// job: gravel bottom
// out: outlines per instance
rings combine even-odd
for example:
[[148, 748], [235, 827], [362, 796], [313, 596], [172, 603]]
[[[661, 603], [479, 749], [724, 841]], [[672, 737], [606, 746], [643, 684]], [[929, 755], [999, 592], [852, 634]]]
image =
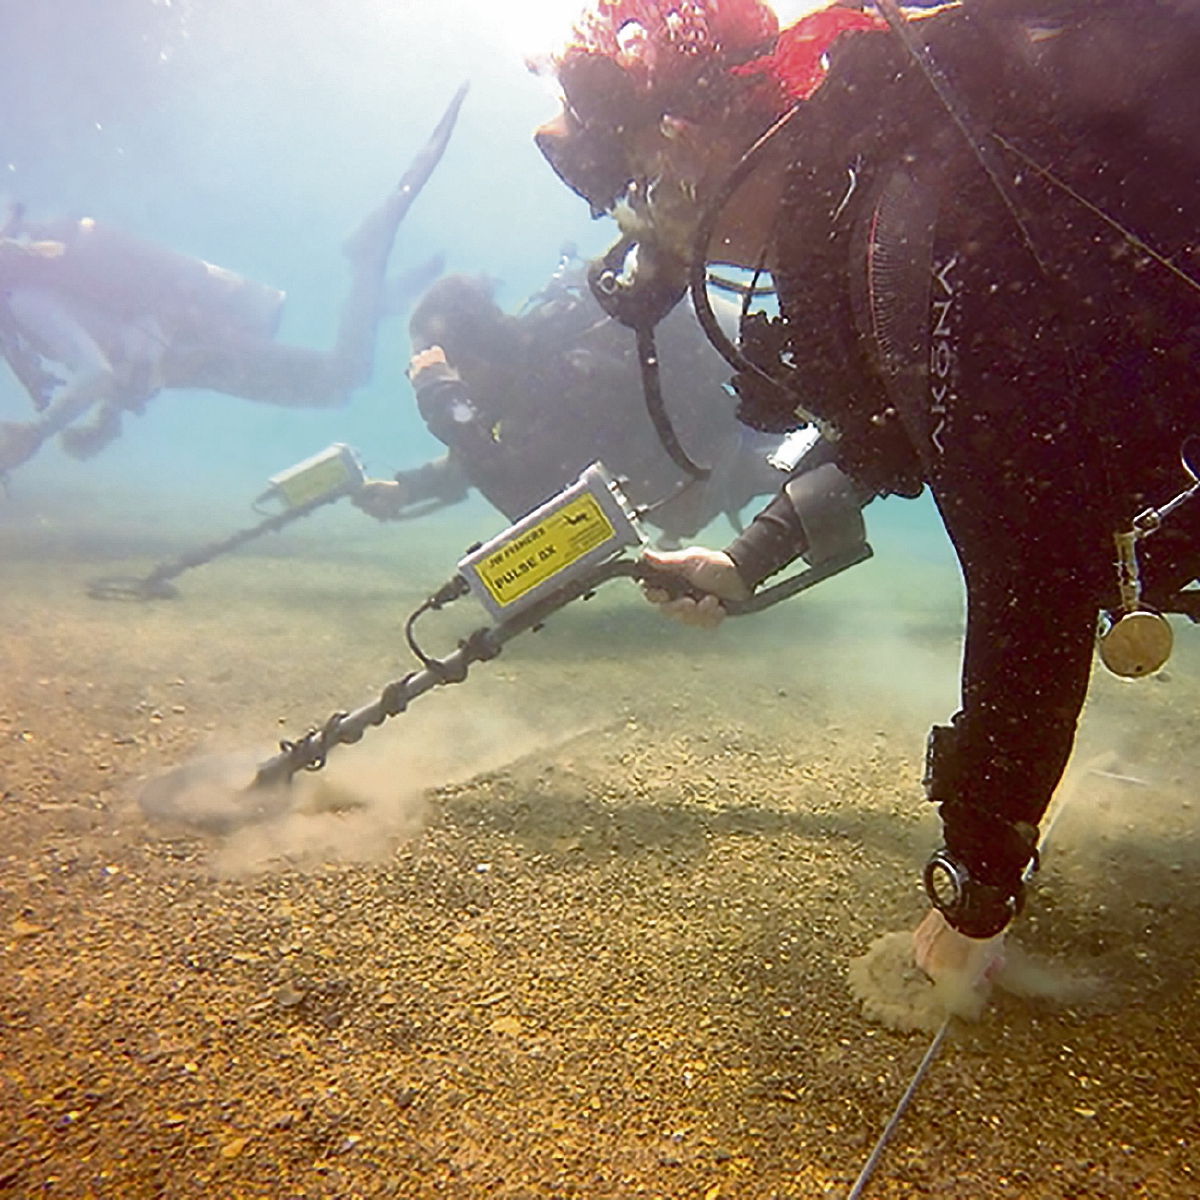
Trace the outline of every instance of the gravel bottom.
[[[9, 529], [0, 669], [0, 770], [5, 844], [0, 849], [0, 1191], [14, 1196], [787, 1198], [844, 1196], [930, 1040], [868, 1020], [847, 982], [849, 964], [883, 934], [912, 927], [922, 911], [917, 868], [938, 834], [919, 787], [924, 726], [953, 708], [959, 625], [953, 574], [877, 561], [778, 612], [709, 636], [668, 626], [619, 583], [474, 670], [469, 683], [437, 692], [302, 783], [287, 810], [223, 833], [147, 822], [135, 802], [143, 780], [205, 751], [260, 748], [369, 697], [408, 667], [401, 620], [454, 556], [426, 549], [399, 588], [394, 564], [344, 546], [341, 558], [280, 554], [230, 558], [188, 576], [181, 600], [141, 605], [92, 602], [81, 585], [98, 567]], [[866, 1191], [869, 1197], [1195, 1197], [1200, 1034], [1194, 1014], [1200, 909], [1194, 730], [1200, 695], [1200, 641], [1184, 629], [1169, 677], [1131, 687], [1097, 677], [1065, 809], [1029, 910], [1012, 933], [1020, 995], [998, 990], [978, 1024], [957, 1023]], [[431, 649], [447, 648], [467, 615], [428, 623]]]

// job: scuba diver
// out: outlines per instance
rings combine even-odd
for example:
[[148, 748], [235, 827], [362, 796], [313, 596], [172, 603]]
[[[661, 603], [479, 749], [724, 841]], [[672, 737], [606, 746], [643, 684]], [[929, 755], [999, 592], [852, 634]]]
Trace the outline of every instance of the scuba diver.
[[[515, 315], [506, 314], [494, 301], [491, 281], [457, 274], [437, 280], [418, 303], [409, 321], [414, 356], [409, 369], [419, 410], [431, 433], [449, 448], [445, 458], [397, 474], [394, 481], [371, 480], [355, 495], [354, 503], [381, 520], [461, 500], [473, 486], [510, 520], [518, 519], [576, 479], [589, 463], [600, 460], [621, 479], [624, 492], [663, 533], [660, 546], [678, 545], [722, 513], [740, 530], [739, 512], [754, 498], [776, 492], [790, 467], [806, 475], [829, 451], [815, 436], [781, 447], [782, 437], [750, 430], [738, 424], [725, 384], [728, 372], [683, 306], [666, 317], [661, 327], [660, 352], [670, 380], [671, 414], [688, 451], [709, 466], [705, 479], [690, 478], [659, 445], [644, 405], [634, 349], [626, 330], [607, 316], [588, 290], [583, 264], [569, 249], [552, 280]], [[852, 504], [838, 533], [858, 544], [865, 538], [859, 503]]]
[[0, 351], [31, 398], [38, 415], [26, 423], [0, 423], [0, 476], [30, 459], [47, 439], [58, 433], [64, 450], [76, 458], [91, 458], [120, 433], [123, 412], [139, 413], [162, 388], [202, 388], [285, 407], [338, 407], [370, 379], [378, 321], [441, 270], [437, 260], [388, 285], [386, 270], [398, 226], [445, 151], [466, 91], [465, 84], [453, 99], [435, 131], [399, 183], [342, 247], [353, 273], [333, 350], [324, 352], [274, 341], [285, 295], [278, 290], [91, 219], [29, 222], [15, 205], [0, 229]]
[[[565, 109], [535, 135], [552, 168], [599, 213], [612, 213], [638, 256], [621, 283], [630, 321], [654, 320], [690, 286], [700, 318], [708, 260], [769, 271], [778, 291], [779, 315], [749, 314], [737, 346], [723, 343], [746, 422], [777, 431], [815, 420], [833, 441], [836, 468], [864, 494], [914, 496], [929, 486], [963, 568], [968, 606], [960, 711], [930, 734], [924, 783], [942, 818], [944, 845], [925, 868], [931, 908], [913, 938], [917, 962], [933, 977], [976, 968], [999, 950], [999, 936], [1020, 908], [1042, 818], [1070, 754], [1102, 616], [1101, 658], [1124, 675], [1149, 674], [1170, 650], [1166, 610], [1198, 615], [1187, 585], [1200, 573], [1200, 450], [1200, 310], [1200, 133], [1200, 6], [1171, 0], [965, 0], [916, 17], [883, 0], [873, 10], [833, 5], [780, 32], [773, 12], [757, 0], [612, 0], [585, 14], [555, 64]], [[801, 530], [784, 494], [728, 550], [650, 556], [717, 596], [740, 597], [789, 559]], [[702, 616], [691, 599], [671, 604]]]

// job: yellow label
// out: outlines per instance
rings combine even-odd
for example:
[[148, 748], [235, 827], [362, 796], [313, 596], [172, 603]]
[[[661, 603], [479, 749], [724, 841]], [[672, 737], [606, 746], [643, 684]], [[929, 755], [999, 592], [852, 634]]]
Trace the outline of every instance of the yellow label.
[[297, 507], [346, 485], [349, 479], [349, 473], [341, 456], [333, 455], [280, 482], [278, 488], [290, 506]]
[[595, 496], [585, 492], [477, 564], [474, 570], [496, 603], [502, 606], [513, 602], [616, 534]]

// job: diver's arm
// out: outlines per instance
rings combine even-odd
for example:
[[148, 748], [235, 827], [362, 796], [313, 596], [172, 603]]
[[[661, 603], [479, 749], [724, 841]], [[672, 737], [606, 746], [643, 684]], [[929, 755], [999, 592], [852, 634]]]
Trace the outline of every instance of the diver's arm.
[[404, 490], [408, 504], [426, 501], [437, 501], [445, 505], [457, 504], [467, 497], [470, 485], [456, 456], [452, 449], [448, 454], [413, 469], [396, 472], [394, 479]]
[[45, 440], [62, 432], [94, 406], [105, 407], [116, 402], [122, 382], [105, 352], [69, 305], [49, 291], [28, 288], [15, 290], [8, 296], [8, 305], [18, 328], [54, 361], [62, 363], [70, 372], [70, 379], [41, 410], [36, 419], [23, 423], [5, 423], [0, 441], [0, 471], [9, 471], [33, 456]]
[[730, 543], [725, 552], [747, 589], [751, 590], [802, 555], [808, 547], [808, 541], [802, 521], [794, 503], [784, 487], [753, 519], [746, 529]]
[[751, 523], [723, 552], [700, 547], [665, 553], [646, 552], [642, 558], [651, 565], [679, 574], [690, 584], [717, 599], [696, 601], [688, 597], [671, 598], [659, 589], [646, 589], [647, 598], [665, 613], [689, 624], [713, 628], [725, 614], [718, 601], [745, 599], [760, 583], [802, 556], [811, 564], [819, 564], [865, 543], [865, 529], [860, 509], [869, 497], [832, 462], [824, 462], [814, 469], [796, 472]]
[[491, 426], [472, 399], [458, 371], [448, 363], [443, 350], [435, 345], [419, 352], [411, 359], [408, 373], [414, 389], [420, 414], [431, 433], [446, 445], [470, 460], [481, 453], [486, 454], [494, 448]]
[[872, 497], [831, 461], [793, 473], [780, 492], [729, 547], [727, 551], [745, 582], [752, 588], [802, 555], [810, 565], [818, 565], [863, 545], [867, 537], [861, 509]]
[[367, 480], [351, 499], [357, 508], [382, 521], [402, 519], [411, 506], [429, 503], [436, 507], [452, 505], [466, 499], [470, 486], [452, 453], [414, 468], [397, 472], [392, 480]]
[[[414, 355], [409, 370], [421, 415], [429, 431], [447, 446], [466, 483], [513, 521], [561, 486], [552, 464], [529, 451], [530, 415], [517, 413], [500, 428], [504, 409], [499, 414], [486, 401], [477, 403], [456, 369], [447, 362], [441, 347], [433, 346]], [[483, 372], [478, 382], [493, 401], [504, 397], [490, 397], [489, 376]]]
[[460, 452], [463, 441], [477, 435], [478, 414], [457, 371], [449, 365], [440, 347], [432, 346], [417, 352], [410, 361], [408, 373], [415, 392], [420, 413], [431, 432], [449, 447], [449, 454], [415, 468], [397, 472], [392, 480], [368, 480], [353, 498], [354, 505], [379, 520], [396, 520], [404, 517], [411, 506], [433, 502], [438, 505], [450, 505], [465, 499], [471, 485]]

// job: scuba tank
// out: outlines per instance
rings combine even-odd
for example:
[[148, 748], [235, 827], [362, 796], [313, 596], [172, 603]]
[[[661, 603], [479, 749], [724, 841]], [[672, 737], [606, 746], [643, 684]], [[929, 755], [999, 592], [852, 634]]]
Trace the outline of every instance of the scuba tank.
[[111, 225], [88, 218], [21, 225], [19, 233], [32, 239], [60, 241], [66, 249], [59, 257], [42, 260], [28, 285], [49, 287], [123, 317], [154, 314], [167, 329], [185, 327], [235, 331], [251, 338], [273, 339], [277, 331], [285, 295], [282, 291], [204, 261], [143, 239]]

